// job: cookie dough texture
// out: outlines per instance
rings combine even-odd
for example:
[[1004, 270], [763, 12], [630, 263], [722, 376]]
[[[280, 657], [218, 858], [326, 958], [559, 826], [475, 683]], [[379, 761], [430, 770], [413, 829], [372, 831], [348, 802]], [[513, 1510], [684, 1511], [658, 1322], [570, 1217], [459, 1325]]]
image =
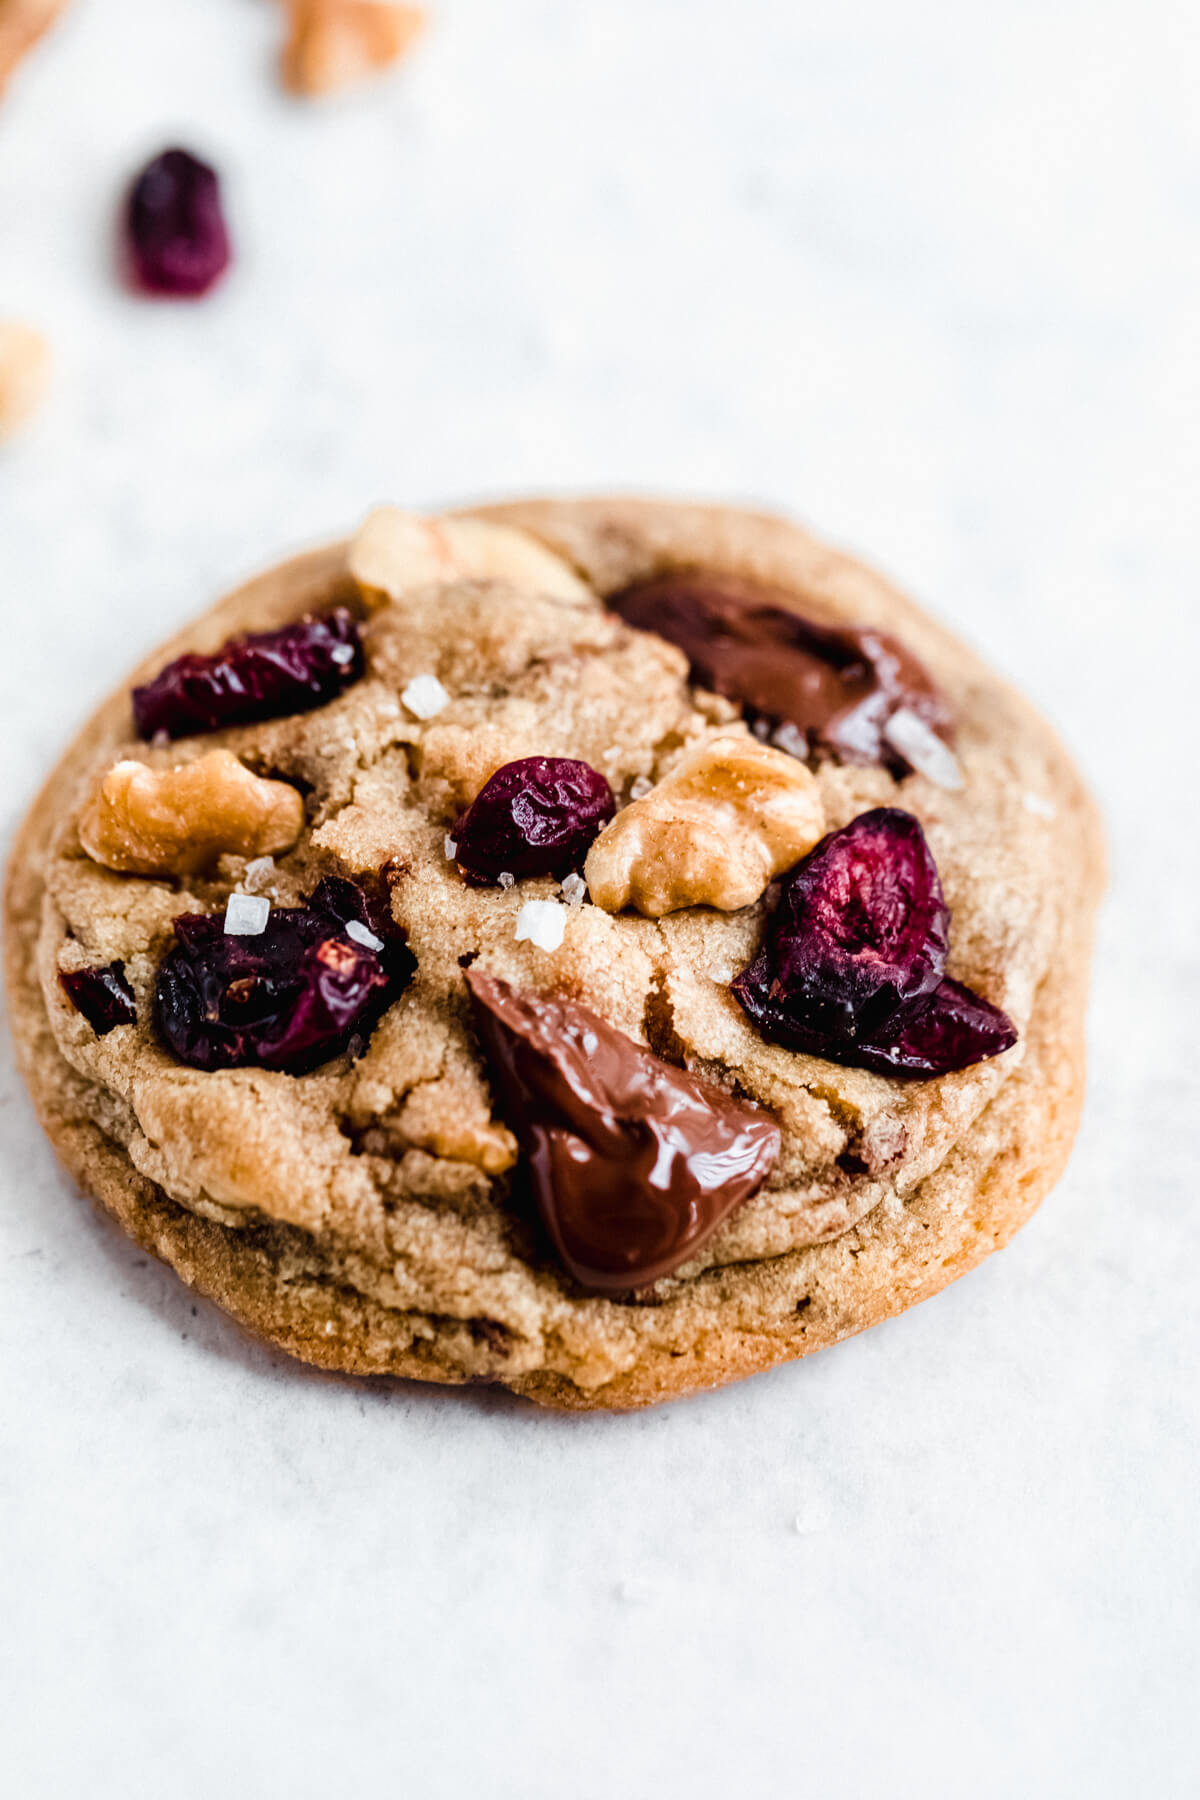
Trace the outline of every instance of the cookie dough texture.
[[[830, 1344], [927, 1298], [1009, 1239], [1061, 1173], [1077, 1123], [1083, 1088], [1083, 1020], [1092, 918], [1102, 882], [1102, 845], [1094, 808], [1057, 739], [1027, 703], [879, 576], [783, 520], [717, 507], [596, 500], [534, 501], [476, 512], [527, 530], [584, 576], [597, 597], [455, 578], [394, 599], [366, 622], [367, 677], [320, 711], [159, 749], [131, 742], [128, 684], [97, 713], [55, 771], [16, 841], [7, 884], [7, 965], [15, 1039], [40, 1116], [64, 1164], [136, 1239], [255, 1333], [326, 1368], [444, 1382], [493, 1381], [555, 1407], [634, 1407], [720, 1384]], [[765, 902], [728, 914], [697, 907], [657, 919], [571, 907], [561, 948], [551, 954], [514, 937], [521, 904], [559, 894], [550, 879], [503, 890], [466, 888], [444, 853], [447, 826], [500, 763], [536, 753], [584, 758], [604, 772], [623, 801], [708, 737], [739, 729], [736, 708], [689, 687], [680, 653], [607, 615], [598, 596], [672, 567], [710, 568], [786, 587], [810, 617], [891, 630], [923, 660], [955, 706], [966, 786], [960, 794], [874, 768], [823, 765], [818, 776], [829, 830], [873, 805], [900, 804], [922, 819], [953, 911], [949, 972], [1009, 1011], [1021, 1033], [1017, 1048], [996, 1060], [929, 1082], [898, 1082], [764, 1044], [726, 990], [761, 939]], [[175, 1064], [150, 1027], [154, 975], [178, 912], [218, 908], [245, 872], [238, 858], [179, 882], [115, 875], [83, 855], [75, 822], [98, 773], [123, 754], [165, 767], [200, 746], [231, 748], [257, 773], [293, 781], [307, 794], [308, 822], [297, 846], [265, 874], [275, 902], [294, 905], [326, 872], [364, 878], [388, 865], [392, 913], [406, 929], [419, 969], [356, 1063], [343, 1059], [301, 1079], [252, 1069], [203, 1074]], [[497, 1112], [469, 1019], [462, 969], [473, 964], [518, 986], [571, 995], [640, 1041], [768, 1107], [782, 1126], [782, 1153], [766, 1187], [731, 1217], [692, 1265], [623, 1302], [580, 1293], [557, 1265], [513, 1184], [514, 1141]], [[250, 582], [153, 654], [132, 679], [146, 680], [171, 657], [353, 597], [344, 545], [302, 556]], [[138, 1001], [139, 1023], [98, 1039], [60, 991], [57, 970], [122, 959]], [[399, 697], [419, 674], [436, 674], [452, 701], [430, 721], [414, 719]]]

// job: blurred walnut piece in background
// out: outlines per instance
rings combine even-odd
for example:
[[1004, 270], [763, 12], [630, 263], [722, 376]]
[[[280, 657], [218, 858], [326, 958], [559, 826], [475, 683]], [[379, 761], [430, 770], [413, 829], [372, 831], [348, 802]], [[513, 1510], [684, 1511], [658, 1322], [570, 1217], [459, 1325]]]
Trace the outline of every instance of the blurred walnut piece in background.
[[16, 432], [33, 414], [41, 402], [49, 379], [50, 361], [49, 346], [40, 333], [24, 323], [0, 320], [0, 443]]
[[326, 94], [351, 85], [401, 59], [425, 26], [425, 11], [420, 7], [377, 0], [284, 0], [290, 17], [290, 34], [282, 55], [283, 82], [292, 92], [307, 95]]
[[9, 77], [21, 60], [65, 8], [66, 0], [0, 0], [0, 97], [4, 93]]

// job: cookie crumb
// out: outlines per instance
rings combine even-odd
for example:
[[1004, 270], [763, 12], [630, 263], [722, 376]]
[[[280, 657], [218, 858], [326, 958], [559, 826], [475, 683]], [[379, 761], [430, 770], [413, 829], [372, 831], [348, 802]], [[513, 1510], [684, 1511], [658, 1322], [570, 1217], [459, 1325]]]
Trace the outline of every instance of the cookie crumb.
[[260, 935], [265, 929], [270, 913], [270, 900], [264, 896], [239, 893], [229, 895], [226, 908], [224, 928], [225, 935]]
[[523, 905], [517, 917], [515, 935], [517, 942], [528, 941], [544, 951], [553, 952], [562, 945], [565, 931], [566, 910], [555, 901], [531, 900]]
[[450, 704], [451, 697], [438, 678], [431, 674], [421, 674], [414, 678], [402, 691], [401, 698], [404, 704], [413, 715], [422, 720], [426, 720], [437, 715]]

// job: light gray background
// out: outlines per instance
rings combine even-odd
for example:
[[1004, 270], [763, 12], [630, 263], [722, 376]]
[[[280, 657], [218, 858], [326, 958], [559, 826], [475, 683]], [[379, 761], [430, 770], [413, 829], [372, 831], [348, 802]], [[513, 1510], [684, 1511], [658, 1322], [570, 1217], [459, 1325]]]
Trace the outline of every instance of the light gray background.
[[[541, 488], [696, 492], [778, 504], [873, 557], [971, 637], [1049, 709], [1087, 766], [1110, 823], [1115, 869], [1097, 957], [1089, 1112], [1069, 1176], [1014, 1247], [929, 1306], [809, 1363], [643, 1417], [552, 1419], [501, 1398], [322, 1379], [257, 1348], [95, 1216], [56, 1171], [4, 1053], [0, 1242], [0, 1758], [13, 1795], [40, 1796], [553, 1796], [1092, 1796], [1196, 1793], [1198, 1080], [1197, 618], [1200, 428], [1200, 51], [1195, 0], [587, 0], [434, 0], [435, 31], [397, 80], [321, 110], [286, 102], [272, 79], [277, 16], [266, 0], [79, 0], [0, 108], [0, 310], [41, 323], [59, 354], [55, 393], [37, 426], [0, 458], [4, 834], [80, 718], [143, 650], [256, 565], [347, 528], [376, 499], [433, 502]], [[111, 214], [130, 171], [173, 139], [212, 155], [224, 173], [239, 261], [221, 294], [194, 307], [136, 301], [113, 279]]]

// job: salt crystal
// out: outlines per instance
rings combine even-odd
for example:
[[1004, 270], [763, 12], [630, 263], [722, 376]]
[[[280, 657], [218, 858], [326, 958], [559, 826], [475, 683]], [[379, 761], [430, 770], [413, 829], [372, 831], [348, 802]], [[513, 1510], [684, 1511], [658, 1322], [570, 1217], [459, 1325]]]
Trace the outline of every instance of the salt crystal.
[[587, 891], [587, 884], [583, 877], [577, 873], [571, 873], [563, 881], [561, 885], [563, 894], [568, 904], [573, 907], [581, 906]]
[[234, 893], [228, 898], [225, 916], [224, 931], [226, 935], [259, 935], [264, 931], [270, 912], [270, 900], [264, 896]]
[[515, 875], [507, 871], [502, 871], [498, 877], [498, 883], [501, 888], [507, 890], [512, 888], [515, 884], [516, 879]]
[[768, 743], [799, 760], [806, 760], [808, 753], [808, 742], [805, 733], [791, 721], [784, 721], [771, 732]]
[[355, 654], [355, 646], [348, 644], [336, 644], [331, 648], [330, 653], [331, 660], [336, 664], [344, 666], [353, 661]]
[[457, 844], [455, 839], [447, 833], [444, 838], [444, 854], [446, 859], [452, 861], [455, 859], [457, 851]]
[[1027, 791], [1023, 798], [1023, 803], [1026, 810], [1034, 816], [1048, 821], [1056, 819], [1057, 809], [1054, 804], [1037, 793]]
[[431, 674], [421, 674], [414, 678], [401, 693], [401, 699], [410, 712], [420, 719], [424, 720], [434, 717], [450, 704], [452, 698], [437, 677]]
[[517, 917], [515, 933], [516, 942], [528, 941], [546, 952], [555, 951], [562, 943], [565, 930], [566, 909], [554, 901], [530, 900], [523, 905]]
[[241, 886], [245, 893], [251, 894], [268, 891], [273, 884], [276, 868], [274, 858], [269, 856], [252, 859], [247, 863], [243, 874]]
[[884, 734], [891, 746], [910, 763], [914, 769], [938, 786], [947, 790], [961, 790], [964, 785], [963, 773], [957, 758], [941, 738], [911, 709], [902, 707], [891, 715], [884, 728]]
[[345, 928], [348, 936], [361, 945], [373, 951], [381, 951], [384, 947], [383, 940], [378, 937], [359, 921], [353, 919], [346, 922]]
[[169, 733], [164, 729], [160, 729], [155, 731], [151, 739], [151, 747], [160, 749], [165, 747], [171, 742]]
[[654, 782], [645, 776], [638, 776], [633, 782], [630, 789], [631, 799], [635, 801], [643, 799], [653, 790]]

